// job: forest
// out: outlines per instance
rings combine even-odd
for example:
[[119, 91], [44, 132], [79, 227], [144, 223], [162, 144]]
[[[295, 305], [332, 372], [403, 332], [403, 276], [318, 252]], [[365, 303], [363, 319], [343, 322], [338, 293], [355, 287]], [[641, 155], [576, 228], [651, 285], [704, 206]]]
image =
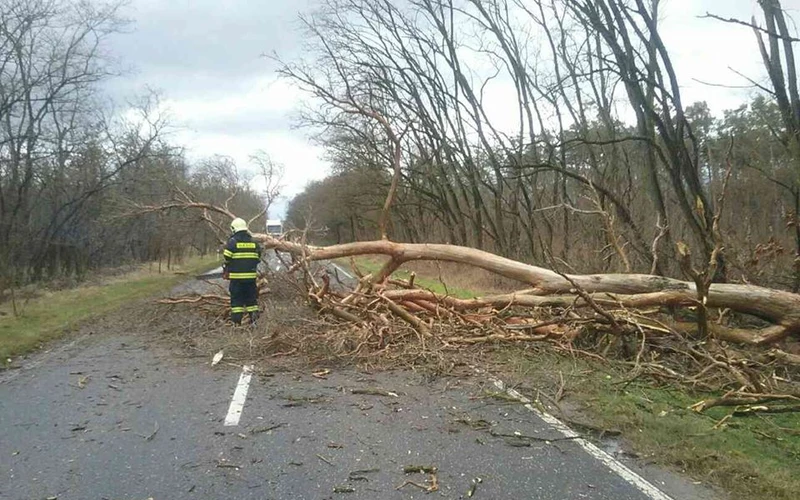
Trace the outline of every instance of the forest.
[[[80, 279], [92, 270], [134, 262], [178, 261], [188, 253], [216, 252], [218, 243], [201, 214], [182, 211], [148, 211], [145, 207], [189, 193], [263, 218], [265, 197], [249, 188], [250, 180], [230, 158], [219, 156], [191, 162], [180, 146], [170, 143], [170, 132], [175, 128], [159, 104], [159, 96], [149, 91], [130, 102], [110, 102], [102, 87], [108, 80], [122, 76], [121, 66], [105, 48], [110, 37], [121, 34], [129, 27], [120, 14], [121, 3], [99, 3], [52, 0], [1, 0], [0, 5], [0, 294], [31, 283], [67, 278]], [[264, 153], [254, 152], [254, 171], [276, 168]]]
[[338, 243], [374, 238], [381, 234], [381, 209], [390, 187], [396, 194], [386, 223], [393, 241], [437, 242], [474, 247], [528, 263], [548, 265], [555, 258], [567, 272], [632, 272], [684, 277], [678, 247], [691, 254], [695, 264], [706, 268], [714, 253], [714, 280], [758, 284], [796, 291], [800, 285], [800, 227], [796, 218], [800, 204], [800, 117], [793, 22], [777, 0], [760, 1], [761, 19], [729, 20], [708, 13], [706, 23], [728, 23], [761, 50], [764, 74], [723, 77], [707, 87], [709, 95], [726, 86], [751, 86], [752, 100], [715, 116], [705, 102], [684, 102], [681, 83], [692, 75], [679, 75], [658, 30], [662, 4], [658, 0], [540, 1], [501, 0], [465, 1], [413, 0], [408, 2], [337, 0], [305, 21], [309, 42], [307, 59], [284, 62], [281, 72], [316, 99], [299, 120], [317, 129], [334, 171], [326, 179], [310, 184], [290, 205], [287, 218], [297, 227], [325, 228], [321, 242]]

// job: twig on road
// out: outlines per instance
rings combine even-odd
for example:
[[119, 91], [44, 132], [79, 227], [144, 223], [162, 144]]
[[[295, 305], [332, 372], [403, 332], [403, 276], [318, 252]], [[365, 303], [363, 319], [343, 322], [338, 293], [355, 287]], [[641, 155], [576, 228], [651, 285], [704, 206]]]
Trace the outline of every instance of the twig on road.
[[137, 433], [135, 434], [143, 438], [147, 441], [151, 441], [159, 431], [159, 426], [158, 422], [155, 422], [155, 424], [154, 429], [152, 433], [148, 435]]

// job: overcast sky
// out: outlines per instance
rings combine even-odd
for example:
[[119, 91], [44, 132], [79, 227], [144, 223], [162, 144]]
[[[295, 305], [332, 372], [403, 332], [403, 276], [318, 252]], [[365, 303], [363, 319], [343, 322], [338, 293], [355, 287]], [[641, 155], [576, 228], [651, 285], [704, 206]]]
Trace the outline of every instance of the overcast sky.
[[[231, 156], [244, 168], [251, 153], [262, 148], [286, 167], [285, 192], [288, 198], [299, 192], [308, 181], [325, 177], [327, 166], [321, 157], [322, 151], [307, 139], [307, 131], [294, 129], [292, 115], [303, 96], [293, 87], [275, 77], [275, 65], [260, 54], [276, 52], [285, 59], [299, 57], [301, 37], [297, 20], [299, 14], [313, 9], [319, 0], [132, 0], [122, 13], [133, 21], [130, 33], [114, 37], [110, 50], [130, 71], [110, 84], [109, 90], [114, 97], [131, 96], [148, 87], [158, 90], [178, 130], [174, 133], [173, 141], [186, 147], [191, 159], [220, 154]], [[684, 89], [684, 103], [705, 99], [716, 113], [747, 101], [752, 90], [731, 90], [709, 87], [692, 80], [723, 83], [746, 83], [727, 68], [732, 67], [755, 78], [764, 78], [752, 32], [747, 29], [696, 17], [708, 11], [727, 17], [747, 19], [757, 11], [756, 0], [663, 0], [662, 33]], [[800, 0], [783, 0], [784, 5], [795, 19], [799, 19]], [[799, 4], [791, 11], [793, 1]]]

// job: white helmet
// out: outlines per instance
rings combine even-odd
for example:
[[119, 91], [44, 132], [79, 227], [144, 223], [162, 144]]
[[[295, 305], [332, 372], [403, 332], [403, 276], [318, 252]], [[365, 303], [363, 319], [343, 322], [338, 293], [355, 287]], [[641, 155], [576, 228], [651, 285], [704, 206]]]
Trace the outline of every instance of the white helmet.
[[236, 217], [231, 223], [230, 228], [232, 233], [236, 233], [242, 231], [247, 231], [248, 227], [247, 222], [241, 218]]

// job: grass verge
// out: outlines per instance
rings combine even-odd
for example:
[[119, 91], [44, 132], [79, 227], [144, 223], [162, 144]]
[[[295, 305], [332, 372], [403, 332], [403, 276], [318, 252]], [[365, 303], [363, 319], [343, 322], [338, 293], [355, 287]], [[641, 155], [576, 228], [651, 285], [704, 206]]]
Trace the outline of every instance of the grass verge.
[[212, 267], [218, 259], [215, 255], [188, 259], [171, 271], [160, 273], [150, 270], [145, 265], [141, 269], [103, 280], [95, 284], [89, 284], [66, 290], [46, 292], [22, 305], [19, 316], [12, 315], [10, 304], [0, 305], [0, 367], [8, 364], [10, 359], [30, 352], [40, 347], [46, 342], [56, 338], [83, 322], [110, 312], [131, 301], [148, 297], [168, 289], [190, 276]]
[[796, 474], [800, 459], [800, 416], [796, 413], [725, 417], [733, 413], [733, 408], [717, 407], [700, 414], [688, 409], [691, 404], [715, 395], [691, 392], [681, 388], [660, 386], [644, 381], [627, 382], [626, 373], [609, 365], [569, 358], [544, 351], [536, 352], [515, 348], [501, 349], [496, 355], [503, 363], [510, 379], [523, 386], [535, 386], [537, 391], [567, 394], [560, 406], [573, 411], [563, 411], [561, 417], [570, 418], [570, 413], [581, 415], [580, 420], [588, 420], [593, 426], [620, 431], [626, 444], [647, 461], [672, 467], [698, 480], [721, 487], [735, 498], [769, 498], [773, 500], [796, 499], [800, 488], [800, 479]]

